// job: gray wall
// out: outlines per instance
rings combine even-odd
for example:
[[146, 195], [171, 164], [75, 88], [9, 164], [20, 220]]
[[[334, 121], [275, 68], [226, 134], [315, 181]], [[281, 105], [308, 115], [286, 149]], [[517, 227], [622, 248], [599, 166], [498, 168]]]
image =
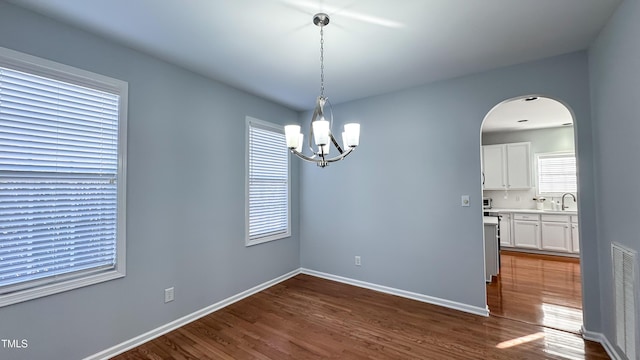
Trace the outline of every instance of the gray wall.
[[574, 151], [574, 128], [570, 126], [568, 127], [561, 127], [541, 129], [517, 131], [482, 133], [482, 145], [486, 145], [521, 142], [531, 142], [531, 154], [565, 151]]
[[[600, 282], [603, 286], [602, 297], [602, 315], [603, 331], [611, 343], [615, 345], [614, 309], [612, 281], [611, 242], [618, 242], [640, 253], [640, 194], [637, 190], [640, 179], [640, 165], [637, 158], [640, 153], [640, 113], [637, 108], [640, 103], [640, 93], [638, 89], [640, 82], [640, 0], [626, 0], [621, 5], [590, 50], [589, 55], [593, 123], [597, 170], [596, 175], [598, 206], [597, 210], [600, 270]], [[636, 298], [640, 300], [640, 294], [636, 294]], [[640, 343], [636, 349], [640, 351]]]
[[[5, 47], [123, 80], [129, 82], [128, 175], [127, 214], [127, 276], [122, 279], [0, 308], [0, 339], [28, 339], [28, 349], [11, 351], [0, 347], [0, 359], [78, 359], [98, 352], [264, 282], [275, 278], [299, 267], [297, 175], [293, 177], [293, 237], [247, 248], [244, 244], [245, 209], [245, 115], [273, 122], [297, 122], [296, 112], [75, 29], [0, 1], [0, 46]], [[163, 304], [163, 289], [175, 285], [175, 302]], [[293, 170], [296, 175], [298, 163], [293, 163]]]
[[[347, 160], [322, 169], [306, 164], [301, 169], [301, 265], [306, 268], [450, 300], [482, 308], [486, 305], [483, 266], [480, 151], [481, 125], [487, 113], [497, 104], [510, 98], [532, 94], [548, 96], [563, 102], [575, 113], [579, 164], [583, 172], [580, 178], [580, 209], [585, 279], [584, 298], [587, 330], [598, 331], [600, 327], [598, 267], [592, 174], [591, 127], [587, 56], [584, 51], [451, 80], [334, 106], [336, 120], [362, 122], [361, 145]], [[462, 194], [471, 195], [471, 208], [460, 207]], [[354, 267], [354, 255], [362, 256], [362, 267]], [[310, 113], [301, 114], [300, 122], [308, 121]]]

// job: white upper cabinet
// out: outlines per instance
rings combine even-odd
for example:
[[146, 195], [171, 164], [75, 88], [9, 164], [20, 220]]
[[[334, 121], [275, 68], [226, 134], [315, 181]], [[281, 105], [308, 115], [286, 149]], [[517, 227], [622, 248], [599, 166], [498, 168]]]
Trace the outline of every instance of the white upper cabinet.
[[503, 145], [490, 145], [482, 147], [483, 157], [482, 161], [484, 177], [484, 189], [504, 189], [506, 186], [506, 175], [505, 171], [506, 157], [506, 147]]
[[527, 189], [531, 188], [531, 167], [530, 144], [529, 142], [518, 143], [491, 145], [482, 146], [482, 165], [484, 177], [484, 190], [510, 190]]
[[531, 188], [531, 166], [530, 143], [524, 143], [506, 144], [507, 154], [507, 164], [506, 168], [507, 178], [507, 185], [508, 189], [527, 189]]

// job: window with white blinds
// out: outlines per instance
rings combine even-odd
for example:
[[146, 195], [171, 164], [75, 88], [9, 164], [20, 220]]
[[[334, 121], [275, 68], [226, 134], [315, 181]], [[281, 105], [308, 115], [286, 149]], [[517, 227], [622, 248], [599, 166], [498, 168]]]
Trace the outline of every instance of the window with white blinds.
[[253, 245], [290, 236], [289, 166], [289, 157], [283, 127], [248, 117], [247, 122], [248, 133], [247, 150], [248, 155], [247, 164], [247, 225], [246, 246]]
[[0, 49], [0, 153], [0, 306], [124, 276], [124, 150], [126, 115], [122, 108], [126, 98], [126, 83], [4, 49]]
[[546, 154], [536, 154], [537, 170], [537, 188], [538, 194], [545, 195], [560, 195], [564, 193], [577, 193], [577, 183], [576, 158], [574, 153], [550, 153]]

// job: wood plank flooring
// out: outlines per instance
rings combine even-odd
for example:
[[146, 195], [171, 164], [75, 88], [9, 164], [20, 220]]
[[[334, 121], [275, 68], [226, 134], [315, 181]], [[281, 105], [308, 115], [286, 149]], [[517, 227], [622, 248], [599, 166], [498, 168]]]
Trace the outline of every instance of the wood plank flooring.
[[499, 316], [576, 333], [580, 332], [583, 322], [580, 266], [579, 259], [565, 257], [540, 255], [506, 251], [502, 250], [501, 255], [501, 264], [500, 275], [492, 283], [487, 285], [487, 302], [491, 315]]
[[466, 359], [609, 359], [600, 344], [586, 341], [574, 334], [499, 317], [482, 317], [306, 275], [298, 275], [292, 278], [115, 357], [116, 360], [139, 359]]

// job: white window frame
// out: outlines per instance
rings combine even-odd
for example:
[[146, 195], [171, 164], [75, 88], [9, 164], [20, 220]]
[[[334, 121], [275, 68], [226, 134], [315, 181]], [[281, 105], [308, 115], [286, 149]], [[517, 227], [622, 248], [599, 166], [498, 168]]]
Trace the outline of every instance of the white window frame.
[[[254, 118], [246, 116], [246, 157], [245, 180], [246, 178], [245, 197], [246, 200], [245, 205], [246, 213], [245, 217], [246, 221], [245, 234], [245, 246], [251, 246], [276, 240], [286, 238], [291, 236], [291, 171], [290, 159], [284, 138], [284, 127], [279, 125]], [[287, 152], [286, 156], [287, 162], [287, 215], [287, 228], [285, 232], [279, 233], [272, 235], [256, 238], [251, 238], [250, 235], [250, 159], [250, 133], [251, 127], [255, 127], [270, 131], [279, 133], [283, 135], [283, 151]]]
[[126, 82], [26, 54], [0, 47], [0, 66], [35, 75], [119, 95], [117, 175], [117, 209], [116, 232], [116, 263], [113, 268], [103, 271], [94, 271], [90, 269], [83, 272], [46, 278], [46, 281], [33, 281], [33, 286], [0, 295], [0, 307], [58, 293], [123, 277], [126, 275], [126, 186], [128, 86]]
[[[539, 153], [535, 154], [535, 172], [536, 192], [537, 196], [556, 197], [560, 196], [567, 192], [572, 193], [577, 193], [577, 158], [574, 152], [565, 151], [563, 152]], [[574, 157], [576, 160], [576, 189], [559, 192], [542, 192], [540, 188], [540, 184], [539, 163], [540, 157]]]

